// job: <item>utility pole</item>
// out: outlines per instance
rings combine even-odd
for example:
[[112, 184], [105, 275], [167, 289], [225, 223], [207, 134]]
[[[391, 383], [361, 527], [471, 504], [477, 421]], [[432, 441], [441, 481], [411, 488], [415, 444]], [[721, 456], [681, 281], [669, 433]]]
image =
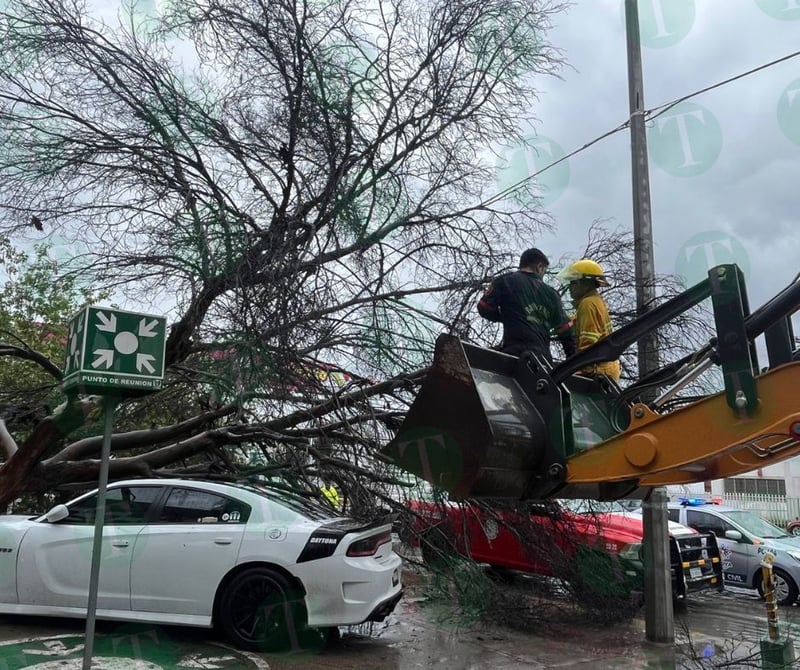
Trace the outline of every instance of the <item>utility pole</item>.
[[[641, 315], [655, 303], [655, 276], [647, 145], [644, 115], [644, 99], [639, 18], [637, 0], [625, 0], [626, 31], [632, 163], [633, 223], [634, 230], [637, 315]], [[645, 581], [645, 620], [647, 641], [659, 643], [674, 643], [674, 629], [666, 493], [664, 488], [651, 489], [643, 507]], [[638, 364], [640, 376], [657, 369], [659, 364], [655, 333], [649, 333], [638, 342]]]

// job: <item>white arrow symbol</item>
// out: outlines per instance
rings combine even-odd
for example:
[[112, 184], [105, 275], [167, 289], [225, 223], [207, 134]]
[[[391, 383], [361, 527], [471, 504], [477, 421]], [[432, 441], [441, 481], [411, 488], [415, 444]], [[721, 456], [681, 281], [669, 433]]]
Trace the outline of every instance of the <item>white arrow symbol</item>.
[[155, 372], [155, 368], [150, 363], [155, 360], [154, 356], [148, 354], [140, 353], [136, 355], [136, 366], [138, 371], [141, 372], [144, 367], [147, 371], [151, 373]]
[[97, 368], [104, 363], [106, 364], [106, 369], [110, 368], [113, 363], [114, 350], [108, 349], [96, 349], [93, 353], [97, 357], [93, 363], [92, 362], [92, 367]]
[[154, 329], [158, 324], [158, 320], [154, 319], [148, 324], [145, 318], [140, 320], [139, 326], [138, 333], [140, 337], [155, 337], [157, 334]]
[[237, 661], [236, 657], [232, 656], [210, 657], [188, 656], [181, 659], [178, 663], [177, 667], [186, 668], [207, 668], [209, 669], [222, 668], [225, 666], [215, 664], [215, 662], [224, 663], [228, 661]]
[[102, 322], [102, 325], [98, 324], [97, 329], [101, 331], [112, 332], [116, 332], [116, 316], [113, 314], [107, 317], [104, 313], [98, 311], [97, 316], [98, 320]]
[[[84, 649], [84, 645], [81, 644], [69, 649], [62, 641], [44, 641], [43, 645], [47, 647], [47, 650], [33, 649], [24, 649], [23, 654], [50, 656], [65, 656]], [[44, 665], [51, 665], [48, 663]]]

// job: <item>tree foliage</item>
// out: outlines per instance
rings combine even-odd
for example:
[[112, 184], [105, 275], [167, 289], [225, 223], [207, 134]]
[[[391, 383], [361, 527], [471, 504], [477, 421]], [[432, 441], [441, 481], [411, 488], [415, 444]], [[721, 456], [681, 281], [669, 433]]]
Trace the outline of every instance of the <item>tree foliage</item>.
[[[41, 250], [21, 275], [22, 257], [6, 242], [3, 316], [8, 316], [0, 341], [0, 376], [5, 380], [0, 437], [0, 506], [23, 494], [95, 482], [101, 442], [98, 397], [65, 398], [58, 388], [67, 315], [85, 303], [112, 299], [124, 308], [168, 315], [165, 388], [152, 396], [124, 401], [116, 410], [110, 476], [282, 474], [301, 488], [313, 489], [321, 476], [331, 476], [347, 494], [349, 511], [373, 510], [376, 495], [388, 502], [398, 476], [376, 454], [400, 421], [425, 371], [437, 332], [451, 332], [480, 343], [492, 343], [492, 327], [475, 319], [474, 304], [482, 284], [537, 239], [549, 223], [543, 211], [494, 198], [496, 151], [524, 139], [526, 123], [533, 121], [534, 76], [557, 74], [561, 56], [545, 39], [550, 20], [563, 6], [554, 0], [394, 0], [388, 3], [297, 0], [181, 0], [159, 17], [97, 10], [78, 0], [9, 0], [0, 14], [0, 232], [18, 248], [34, 239], [67, 240], [77, 252], [54, 266]], [[610, 266], [618, 287], [608, 294], [618, 325], [632, 316], [632, 239], [594, 227], [585, 253]], [[661, 277], [664, 297], [678, 285]]]
[[[547, 224], [542, 212], [491, 203], [495, 148], [522, 139], [521, 127], [532, 118], [532, 75], [556, 74], [560, 55], [546, 43], [545, 32], [560, 4], [536, 0], [395, 0], [389, 3], [287, 0], [184, 0], [158, 19], [121, 13], [122, 23], [75, 0], [11, 0], [0, 14], [0, 229], [16, 241], [43, 233], [68, 239], [86, 251], [67, 262], [54, 283], [71, 276], [105, 288], [121, 306], [169, 315], [166, 388], [152, 397], [124, 402], [116, 412], [111, 476], [232, 471], [253, 460], [292, 471], [305, 482], [334, 468], [341, 484], [350, 477], [353, 510], [362, 499], [357, 478], [394, 479], [375, 459], [375, 450], [395, 424], [428, 359], [434, 332], [463, 329], [476, 287]], [[96, 479], [99, 435], [71, 436], [78, 416], [97, 416], [95, 398], [69, 403], [26, 433], [6, 434], [1, 442], [6, 460], [0, 468], [0, 505], [25, 492]], [[56, 384], [59, 352], [44, 348], [37, 373]], [[44, 408], [43, 399], [31, 394], [27, 400]]]
[[49, 255], [51, 248], [45, 244], [36, 246], [30, 256], [16, 249], [7, 237], [0, 239], [0, 271], [6, 277], [0, 289], [0, 342], [0, 351], [4, 357], [0, 372], [0, 404], [11, 429], [28, 430], [47, 413], [47, 407], [53, 408], [62, 402], [58, 387], [65, 347], [67, 321], [80, 306], [105, 298], [101, 292], [96, 293], [84, 286], [72, 275], [54, 283], [58, 265]]

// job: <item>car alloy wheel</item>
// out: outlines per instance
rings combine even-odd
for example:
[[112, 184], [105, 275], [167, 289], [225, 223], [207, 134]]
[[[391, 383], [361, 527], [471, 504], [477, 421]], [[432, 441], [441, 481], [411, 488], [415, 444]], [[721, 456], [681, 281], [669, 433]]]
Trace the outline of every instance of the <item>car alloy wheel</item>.
[[796, 525], [792, 527], [790, 531], [792, 535], [796, 536], [800, 536], [800, 525]]
[[303, 594], [277, 571], [263, 567], [254, 567], [239, 573], [224, 588], [219, 603], [219, 623], [228, 640], [239, 648], [251, 651], [272, 651], [301, 648], [299, 636], [305, 625], [305, 610]]

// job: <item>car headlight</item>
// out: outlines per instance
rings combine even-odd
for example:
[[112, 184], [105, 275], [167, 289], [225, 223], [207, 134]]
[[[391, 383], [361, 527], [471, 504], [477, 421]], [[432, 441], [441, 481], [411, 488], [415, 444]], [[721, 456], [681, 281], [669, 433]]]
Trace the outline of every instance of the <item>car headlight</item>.
[[785, 552], [794, 559], [800, 562], [800, 550], [792, 551], [790, 550]]
[[625, 545], [618, 553], [619, 557], [622, 558], [633, 561], [642, 561], [642, 543], [631, 543]]

